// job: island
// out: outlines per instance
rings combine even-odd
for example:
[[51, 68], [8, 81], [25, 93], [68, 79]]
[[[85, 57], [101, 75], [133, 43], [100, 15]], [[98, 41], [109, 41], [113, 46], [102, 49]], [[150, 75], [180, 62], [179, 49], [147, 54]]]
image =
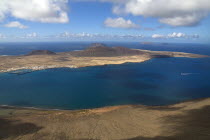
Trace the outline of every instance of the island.
[[209, 140], [210, 138], [209, 131], [210, 133], [210, 97], [205, 99], [199, 99], [166, 106], [155, 106], [133, 105], [112, 106], [103, 108], [79, 110], [50, 110], [23, 108], [4, 106], [0, 106], [0, 139], [9, 140], [91, 140], [164, 140]]
[[76, 51], [64, 52], [56, 53], [51, 51], [45, 50], [35, 50], [25, 55], [13, 56], [0, 56], [0, 72], [6, 72], [25, 69], [38, 70], [46, 69], [51, 68], [59, 68], [64, 67], [71, 68], [75, 68], [91, 66], [98, 66], [112, 64], [121, 64], [130, 62], [135, 63], [143, 62], [149, 60], [153, 58], [161, 58], [176, 57], [199, 58], [208, 57], [210, 56], [188, 53], [181, 52], [159, 51], [155, 51], [136, 49], [132, 49], [124, 47], [119, 46], [115, 47], [109, 47], [103, 44], [96, 43], [91, 45], [91, 46], [84, 50]]

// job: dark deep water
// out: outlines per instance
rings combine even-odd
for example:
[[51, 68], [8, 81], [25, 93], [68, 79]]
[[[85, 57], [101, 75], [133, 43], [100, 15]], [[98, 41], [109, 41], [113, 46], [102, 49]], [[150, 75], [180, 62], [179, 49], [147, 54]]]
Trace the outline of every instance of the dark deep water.
[[[197, 59], [183, 58], [162, 58], [158, 59], [154, 59], [141, 63], [133, 63], [118, 65], [113, 65], [92, 67], [73, 69], [64, 68], [43, 70], [25, 74], [0, 73], [0, 105], [9, 105], [29, 107], [51, 108], [66, 109], [76, 109], [93, 108], [113, 105], [132, 104], [157, 105], [162, 105], [176, 103], [182, 101], [199, 98], [210, 97], [210, 58], [201, 58]], [[73, 43], [0, 43], [0, 55], [14, 55], [27, 53], [32, 50], [42, 49], [46, 49], [57, 52], [83, 49], [89, 45], [89, 43]], [[113, 46], [125, 46], [135, 48], [154, 50], [177, 51], [187, 52], [210, 55], [210, 45], [194, 44], [158, 44], [142, 45], [139, 43], [118, 43], [106, 42], [106, 44]]]

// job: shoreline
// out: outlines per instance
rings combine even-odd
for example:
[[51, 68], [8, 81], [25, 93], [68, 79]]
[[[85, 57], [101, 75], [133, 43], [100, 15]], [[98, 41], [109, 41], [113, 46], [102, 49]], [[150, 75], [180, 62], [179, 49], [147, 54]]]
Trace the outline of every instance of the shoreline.
[[148, 140], [177, 140], [181, 138], [185, 140], [199, 139], [206, 140], [210, 138], [209, 131], [210, 133], [210, 98], [204, 98], [202, 99], [197, 99], [166, 106], [155, 106], [133, 105], [111, 106], [100, 108], [81, 110], [45, 110], [18, 108], [0, 108], [0, 139], [8, 140], [15, 139], [13, 140], [24, 139], [37, 139], [41, 140], [56, 139], [60, 140], [79, 139], [92, 139], [109, 140], [113, 139], [120, 140], [133, 140], [137, 139]]
[[[119, 65], [129, 63], [142, 63], [153, 59], [155, 58], [150, 58], [148, 59], [135, 62], [130, 62], [128, 61], [116, 64], [110, 64], [112, 63], [106, 64], [91, 65], [89, 66], [73, 66], [75, 65], [69, 66], [55, 66], [57, 65], [53, 66], [54, 65], [50, 66], [38, 66], [30, 67], [26, 67], [12, 68], [4, 70], [0, 70], [0, 73], [5, 73], [9, 72], [26, 70], [30, 70], [30, 72], [38, 71], [43, 70], [58, 68], [58, 69], [61, 68], [65, 68], [74, 69], [81, 68], [90, 67], [99, 66], [114, 65]], [[188, 58], [191, 59], [197, 59], [195, 58]], [[186, 58], [184, 57], [179, 57], [182, 58]]]
[[180, 102], [164, 105], [152, 105], [136, 104], [132, 104], [116, 105], [111, 105], [99, 107], [92, 108], [76, 109], [64, 109], [54, 108], [50, 108], [34, 107], [21, 106], [5, 105], [1, 105], [0, 103], [0, 109], [11, 109], [24, 110], [24, 109], [28, 110], [32, 110], [49, 111], [73, 111], [90, 110], [96, 110], [105, 108], [120, 107], [128, 106], [132, 107], [133, 106], [150, 107], [167, 107], [174, 106], [174, 105], [186, 103], [191, 102], [201, 101], [207, 99], [209, 99], [210, 101], [210, 97], [205, 97], [205, 98], [189, 99], [182, 101], [178, 101]]
[[73, 69], [73, 68], [77, 69], [78, 68], [91, 67], [98, 66], [113, 65], [119, 65], [127, 63], [140, 63], [153, 59], [151, 58], [146, 58], [145, 60], [141, 60], [137, 61], [136, 60], [132, 61], [126, 61], [114, 63], [113, 63], [97, 64], [80, 66], [72, 65], [67, 65], [59, 66], [55, 65], [43, 66], [33, 66], [25, 67], [11, 68], [3, 70], [0, 70], [0, 73], [4, 73], [9, 72], [21, 70], [31, 70], [31, 72], [36, 71], [49, 69], [58, 68], [68, 68]]
[[57, 66], [45, 66], [27, 67], [13, 68], [5, 70], [0, 70], [0, 73], [4, 73], [22, 70], [30, 70], [31, 72], [43, 70], [60, 68], [67, 68], [74, 69], [81, 68], [90, 67], [99, 66], [114, 65], [119, 65], [127, 63], [141, 63], [152, 59], [148, 59], [148, 60], [137, 62], [125, 62], [118, 64], [104, 64], [100, 65], [84, 66], [79, 66], [81, 67], [73, 66], [61, 66], [63, 67]]

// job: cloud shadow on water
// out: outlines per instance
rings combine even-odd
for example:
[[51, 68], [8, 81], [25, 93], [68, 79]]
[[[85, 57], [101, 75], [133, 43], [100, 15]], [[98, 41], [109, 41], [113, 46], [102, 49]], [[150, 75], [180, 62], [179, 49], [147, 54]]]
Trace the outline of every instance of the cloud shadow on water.
[[135, 95], [130, 95], [126, 96], [126, 99], [136, 103], [136, 104], [151, 105], [165, 105], [170, 104], [175, 102], [175, 101], [167, 99], [164, 98], [156, 95], [142, 94], [133, 94]]
[[158, 87], [158, 85], [149, 83], [148, 82], [144, 82], [139, 80], [124, 80], [123, 82], [122, 80], [122, 85], [127, 88], [138, 90], [153, 89], [157, 89]]
[[178, 95], [193, 98], [191, 99], [200, 98], [205, 98], [210, 96], [210, 86], [202, 86], [204, 87], [199, 87], [195, 88], [197, 87], [192, 88], [188, 88], [188, 89], [182, 92], [176, 94]]
[[130, 79], [142, 79], [159, 80], [164, 80], [167, 78], [162, 74], [158, 73], [146, 72], [142, 72], [138, 70], [132, 69], [123, 69], [121, 70], [115, 69], [113, 70], [108, 70], [103, 72], [97, 73], [95, 77], [99, 79], [108, 79], [113, 80]]

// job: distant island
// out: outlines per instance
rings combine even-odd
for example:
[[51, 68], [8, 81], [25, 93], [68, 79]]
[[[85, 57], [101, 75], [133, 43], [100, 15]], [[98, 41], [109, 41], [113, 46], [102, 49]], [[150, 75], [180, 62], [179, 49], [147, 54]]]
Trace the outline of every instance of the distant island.
[[84, 50], [78, 51], [63, 52], [57, 53], [47, 50], [35, 50], [25, 55], [13, 56], [0, 56], [0, 72], [6, 72], [25, 69], [38, 70], [46, 69], [51, 68], [57, 68], [64, 67], [75, 68], [91, 66], [96, 66], [112, 64], [121, 64], [129, 62], [137, 63], [138, 62], [143, 62], [149, 60], [153, 58], [161, 58], [176, 57], [199, 58], [208, 57], [210, 56], [189, 53], [179, 52], [159, 51], [155, 51], [136, 49], [132, 49], [124, 47], [119, 46], [113, 47], [109, 47], [103, 44], [95, 43], [91, 45], [91, 46]]
[[152, 42], [140, 42], [140, 44], [145, 45], [155, 44]]

